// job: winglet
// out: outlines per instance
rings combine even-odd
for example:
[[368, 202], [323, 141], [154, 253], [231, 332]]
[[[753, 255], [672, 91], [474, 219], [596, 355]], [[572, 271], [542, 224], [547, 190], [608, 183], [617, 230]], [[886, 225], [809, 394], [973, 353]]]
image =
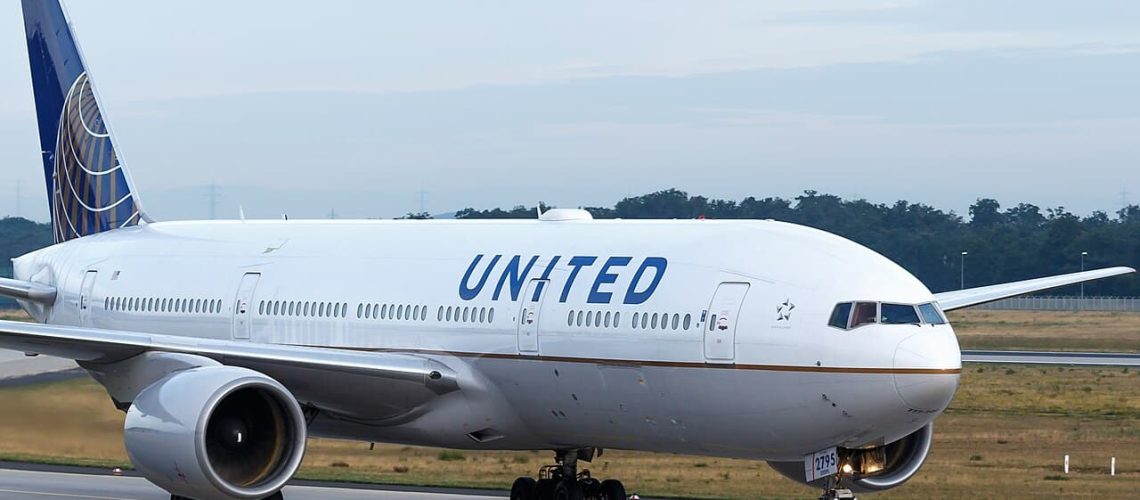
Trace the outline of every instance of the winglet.
[[1135, 273], [1137, 271], [1130, 267], [1114, 267], [1073, 273], [989, 286], [939, 293], [934, 295], [942, 309], [948, 311], [1000, 300], [1006, 298], [1038, 292], [1089, 281], [1125, 274]]

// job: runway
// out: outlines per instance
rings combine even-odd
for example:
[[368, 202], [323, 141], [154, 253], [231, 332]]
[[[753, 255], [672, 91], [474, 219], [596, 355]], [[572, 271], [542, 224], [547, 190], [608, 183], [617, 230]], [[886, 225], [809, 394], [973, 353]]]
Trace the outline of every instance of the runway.
[[[38, 499], [69, 500], [169, 500], [169, 494], [139, 477], [123, 477], [86, 473], [33, 470], [29, 467], [13, 464], [0, 466], [0, 500], [33, 500]], [[284, 493], [286, 500], [481, 500], [500, 499], [509, 496], [504, 492], [493, 492], [401, 487], [346, 485], [342, 487], [316, 486], [309, 483], [285, 487]], [[7, 469], [6, 466], [16, 466], [22, 469]]]
[[15, 379], [44, 374], [65, 372], [71, 370], [78, 370], [76, 363], [72, 360], [46, 356], [28, 357], [22, 352], [0, 349], [0, 381]]
[[1065, 352], [1011, 351], [995, 351], [965, 350], [961, 353], [963, 362], [984, 363], [1039, 364], [1054, 365], [1140, 367], [1140, 353], [1099, 353]]

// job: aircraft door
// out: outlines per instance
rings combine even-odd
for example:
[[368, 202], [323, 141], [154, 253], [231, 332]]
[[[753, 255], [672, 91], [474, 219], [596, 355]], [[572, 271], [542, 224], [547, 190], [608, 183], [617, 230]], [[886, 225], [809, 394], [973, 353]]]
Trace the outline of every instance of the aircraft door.
[[260, 278], [260, 273], [246, 273], [243, 277], [239, 285], [234, 304], [234, 313], [232, 325], [233, 330], [232, 334], [234, 339], [246, 340], [250, 339], [252, 327], [252, 308], [255, 291]]
[[79, 313], [80, 325], [85, 326], [91, 326], [90, 317], [90, 312], [92, 301], [92, 294], [98, 271], [90, 270], [85, 273], [81, 286], [79, 304]]
[[741, 307], [749, 287], [749, 283], [721, 283], [718, 287], [709, 308], [709, 319], [704, 334], [704, 352], [706, 363], [733, 363], [735, 358], [735, 336]]
[[548, 288], [549, 280], [534, 279], [529, 281], [520, 301], [520, 312], [517, 327], [517, 335], [518, 353], [523, 354], [539, 354], [538, 336], [542, 304], [546, 289]]

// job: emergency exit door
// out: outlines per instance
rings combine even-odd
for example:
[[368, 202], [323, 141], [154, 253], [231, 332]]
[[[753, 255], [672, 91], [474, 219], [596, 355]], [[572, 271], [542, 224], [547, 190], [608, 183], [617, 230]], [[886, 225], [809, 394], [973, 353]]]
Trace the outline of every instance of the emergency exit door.
[[706, 362], [713, 363], [733, 363], [735, 359], [735, 344], [736, 330], [742, 305], [749, 287], [749, 283], [723, 283], [718, 286], [709, 308], [709, 320], [705, 328], [704, 337], [704, 353]]
[[260, 273], [246, 273], [241, 280], [235, 299], [233, 312], [232, 333], [234, 339], [240, 339], [245, 340], [250, 339], [252, 327], [252, 308], [255, 291], [260, 277]]
[[92, 306], [92, 299], [93, 289], [98, 272], [94, 270], [90, 270], [85, 273], [81, 286], [79, 302], [79, 310], [80, 324], [83, 326], [91, 326], [90, 317], [90, 310]]
[[520, 302], [520, 312], [517, 327], [517, 338], [518, 350], [520, 354], [538, 354], [539, 349], [538, 340], [538, 335], [543, 299], [550, 280], [535, 280], [529, 281]]

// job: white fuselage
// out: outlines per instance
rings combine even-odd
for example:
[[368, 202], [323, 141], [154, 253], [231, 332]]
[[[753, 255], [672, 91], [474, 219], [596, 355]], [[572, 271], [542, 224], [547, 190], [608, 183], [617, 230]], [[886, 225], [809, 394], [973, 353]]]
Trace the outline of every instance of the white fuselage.
[[944, 410], [956, 388], [961, 365], [957, 341], [950, 325], [867, 325], [848, 330], [827, 326], [833, 308], [842, 301], [930, 303], [934, 297], [917, 279], [886, 258], [840, 237], [797, 225], [765, 221], [236, 221], [154, 223], [78, 239], [16, 259], [16, 277], [56, 285], [62, 298], [42, 321], [55, 324], [199, 337], [341, 349], [407, 352], [438, 359], [475, 382], [410, 414], [395, 414], [376, 401], [385, 387], [337, 382], [336, 374], [321, 374], [339, 404], [325, 407], [310, 429], [315, 435], [464, 448], [509, 449], [556, 449], [591, 446], [788, 461], [830, 446], [858, 447], [892, 442], [927, 424]]

